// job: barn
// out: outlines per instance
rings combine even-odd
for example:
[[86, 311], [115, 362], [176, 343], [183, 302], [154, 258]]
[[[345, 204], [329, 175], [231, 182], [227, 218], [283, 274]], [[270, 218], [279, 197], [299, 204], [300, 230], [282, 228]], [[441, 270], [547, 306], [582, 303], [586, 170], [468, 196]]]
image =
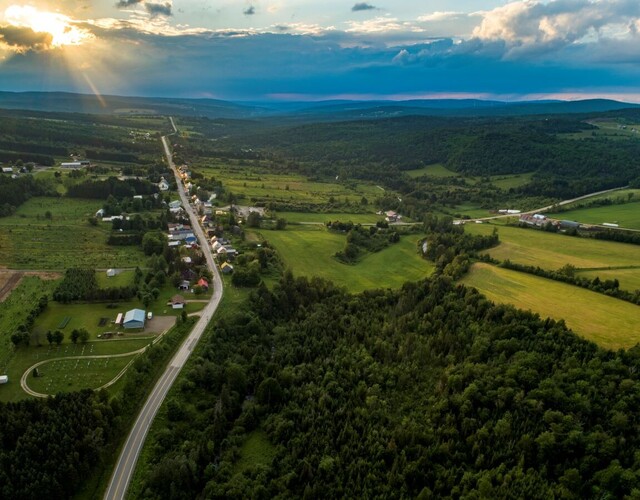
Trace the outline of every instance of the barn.
[[145, 323], [146, 315], [145, 311], [140, 309], [132, 309], [125, 314], [124, 319], [122, 324], [125, 329], [129, 329], [144, 328]]

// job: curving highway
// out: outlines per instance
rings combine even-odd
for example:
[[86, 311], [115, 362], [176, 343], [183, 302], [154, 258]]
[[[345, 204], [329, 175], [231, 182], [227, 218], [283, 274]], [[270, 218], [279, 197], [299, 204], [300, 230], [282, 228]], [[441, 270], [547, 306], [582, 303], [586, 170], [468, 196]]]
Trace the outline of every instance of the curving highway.
[[[149, 429], [157, 412], [173, 383], [177, 377], [217, 309], [221, 301], [223, 293], [223, 282], [214, 261], [210, 245], [185, 193], [182, 182], [174, 165], [166, 135], [162, 139], [165, 154], [169, 166], [174, 173], [177, 182], [179, 194], [183, 205], [188, 214], [195, 234], [199, 240], [208, 265], [213, 273], [213, 294], [208, 304], [201, 312], [200, 318], [171, 361], [162, 375], [157, 382], [147, 400], [144, 404], [122, 449], [104, 497], [105, 500], [119, 500], [124, 498], [140, 452]], [[173, 128], [177, 132], [172, 117], [170, 120]]]

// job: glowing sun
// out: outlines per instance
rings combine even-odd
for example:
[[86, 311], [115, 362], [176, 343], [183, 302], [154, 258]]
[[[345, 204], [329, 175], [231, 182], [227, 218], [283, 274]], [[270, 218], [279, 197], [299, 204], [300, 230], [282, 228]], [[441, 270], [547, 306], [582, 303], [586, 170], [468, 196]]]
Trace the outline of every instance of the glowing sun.
[[29, 28], [38, 33], [47, 33], [51, 35], [51, 46], [56, 47], [68, 45], [79, 45], [86, 41], [90, 40], [94, 37], [89, 31], [75, 26], [70, 18], [62, 14], [40, 11], [33, 7], [29, 6], [18, 6], [14, 5], [7, 8], [4, 14], [4, 20], [11, 25], [19, 27]]

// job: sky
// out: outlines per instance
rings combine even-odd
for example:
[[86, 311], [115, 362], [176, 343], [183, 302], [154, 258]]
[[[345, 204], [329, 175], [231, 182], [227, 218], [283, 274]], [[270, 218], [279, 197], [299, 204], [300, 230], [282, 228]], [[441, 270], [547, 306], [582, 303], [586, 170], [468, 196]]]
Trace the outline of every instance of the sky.
[[506, 100], [608, 98], [640, 103], [640, 0], [421, 0], [374, 0], [370, 2], [332, 0], [33, 0], [0, 0], [0, 91], [70, 91], [99, 94], [207, 98], [242, 101], [352, 99], [476, 98]]

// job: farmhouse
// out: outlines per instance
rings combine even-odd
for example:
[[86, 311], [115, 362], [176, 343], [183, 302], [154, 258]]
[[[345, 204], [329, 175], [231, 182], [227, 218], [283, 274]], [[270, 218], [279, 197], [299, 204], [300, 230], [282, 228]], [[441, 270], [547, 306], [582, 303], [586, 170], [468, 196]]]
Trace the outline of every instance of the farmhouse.
[[398, 221], [403, 217], [394, 211], [388, 211], [386, 212], [385, 213], [385, 220], [388, 222], [396, 222]]
[[183, 309], [186, 303], [186, 302], [183, 296], [179, 295], [176, 295], [171, 298], [171, 300], [166, 304], [169, 305], [174, 309]]
[[129, 329], [144, 328], [145, 323], [146, 315], [145, 311], [140, 309], [132, 309], [125, 314], [122, 325], [125, 329]]

